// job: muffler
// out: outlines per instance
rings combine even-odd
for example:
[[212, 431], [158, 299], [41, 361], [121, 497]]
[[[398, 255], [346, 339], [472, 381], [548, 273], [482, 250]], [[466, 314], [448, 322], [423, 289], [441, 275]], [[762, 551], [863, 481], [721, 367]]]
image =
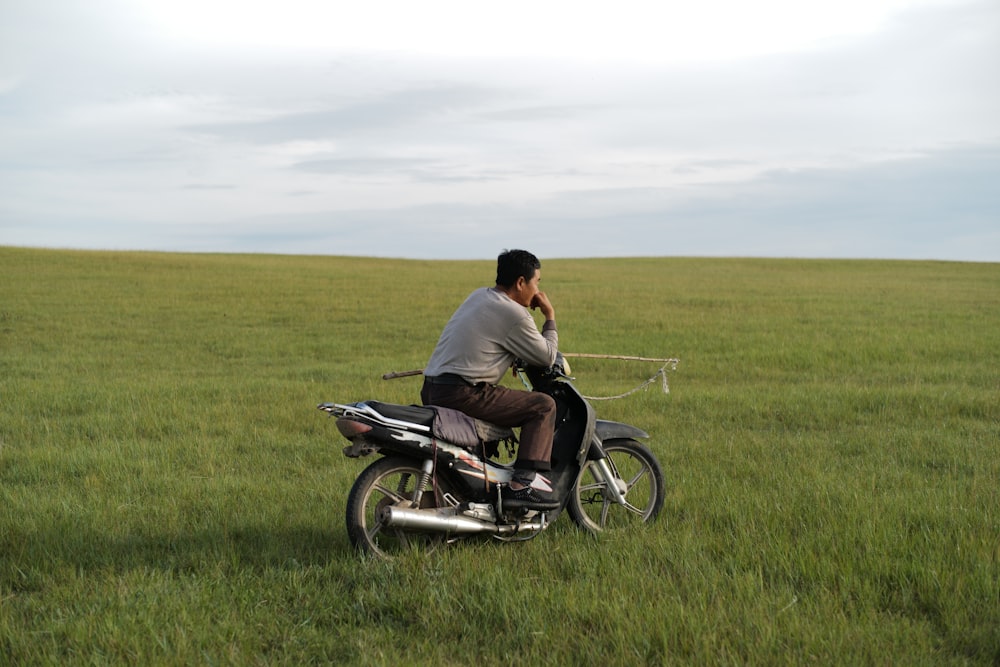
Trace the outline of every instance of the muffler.
[[499, 533], [500, 529], [496, 524], [483, 522], [470, 517], [459, 516], [451, 512], [444, 512], [434, 509], [412, 509], [395, 506], [386, 506], [381, 511], [380, 520], [386, 526], [409, 530], [431, 532], [441, 532], [459, 534], [489, 533], [494, 534]]

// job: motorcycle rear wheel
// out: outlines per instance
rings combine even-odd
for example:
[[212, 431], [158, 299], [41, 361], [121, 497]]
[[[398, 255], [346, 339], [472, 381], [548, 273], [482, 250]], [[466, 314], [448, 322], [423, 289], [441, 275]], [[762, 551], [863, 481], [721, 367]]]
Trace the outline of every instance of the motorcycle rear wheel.
[[[411, 531], [385, 526], [380, 519], [382, 509], [388, 505], [399, 505], [412, 509], [414, 494], [423, 474], [418, 464], [412, 460], [398, 457], [385, 457], [375, 461], [364, 470], [355, 481], [349, 494], [346, 509], [346, 522], [348, 535], [354, 547], [367, 554], [382, 558], [390, 558], [394, 555], [409, 549], [428, 550], [434, 548], [444, 540], [443, 534]], [[422, 495], [419, 506], [423, 508], [432, 508], [437, 506], [434, 488], [429, 484]]]
[[602, 481], [594, 461], [587, 462], [570, 494], [567, 504], [571, 518], [583, 529], [596, 533], [653, 521], [663, 507], [665, 493], [665, 485], [663, 472], [655, 456], [647, 447], [632, 439], [608, 440], [603, 443], [610, 467], [615, 476], [615, 482], [625, 495], [628, 506], [619, 505], [608, 492], [606, 482]]

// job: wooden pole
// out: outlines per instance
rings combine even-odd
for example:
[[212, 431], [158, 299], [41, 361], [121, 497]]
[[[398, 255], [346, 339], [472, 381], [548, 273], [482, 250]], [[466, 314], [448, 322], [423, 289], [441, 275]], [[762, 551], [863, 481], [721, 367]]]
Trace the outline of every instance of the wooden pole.
[[[667, 363], [673, 363], [675, 367], [680, 360], [671, 358], [651, 358], [636, 356], [616, 355], [577, 353], [562, 353], [564, 357], [623, 360], [632, 361]], [[382, 379], [385, 380], [422, 375], [424, 369], [416, 369], [412, 370], [399, 372], [390, 372], [382, 375]]]
[[418, 375], [422, 375], [423, 371], [422, 369], [417, 369], [408, 371], [400, 372], [392, 372], [381, 375], [383, 380], [387, 380]]
[[599, 359], [608, 359], [664, 363], [680, 361], [676, 359], [658, 358], [650, 358], [635, 356], [613, 355], [578, 353], [563, 353], [564, 357], [586, 358]]

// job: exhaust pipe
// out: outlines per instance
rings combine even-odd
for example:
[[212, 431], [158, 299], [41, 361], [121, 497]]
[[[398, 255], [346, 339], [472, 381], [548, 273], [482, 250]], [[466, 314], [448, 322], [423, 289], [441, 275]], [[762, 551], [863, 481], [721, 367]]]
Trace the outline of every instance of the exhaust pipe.
[[432, 510], [409, 509], [396, 506], [386, 506], [382, 510], [379, 518], [384, 525], [391, 527], [419, 531], [470, 534], [485, 532], [495, 534], [500, 532], [500, 528], [496, 524], [484, 522], [468, 517]]

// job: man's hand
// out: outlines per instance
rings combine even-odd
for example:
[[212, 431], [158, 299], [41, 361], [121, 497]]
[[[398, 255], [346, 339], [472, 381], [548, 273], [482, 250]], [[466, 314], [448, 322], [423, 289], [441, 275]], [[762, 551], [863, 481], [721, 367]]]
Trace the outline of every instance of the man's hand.
[[539, 309], [546, 319], [547, 320], [554, 320], [555, 318], [554, 308], [545, 293], [540, 291], [541, 292], [536, 293], [531, 302], [530, 307], [532, 309]]

